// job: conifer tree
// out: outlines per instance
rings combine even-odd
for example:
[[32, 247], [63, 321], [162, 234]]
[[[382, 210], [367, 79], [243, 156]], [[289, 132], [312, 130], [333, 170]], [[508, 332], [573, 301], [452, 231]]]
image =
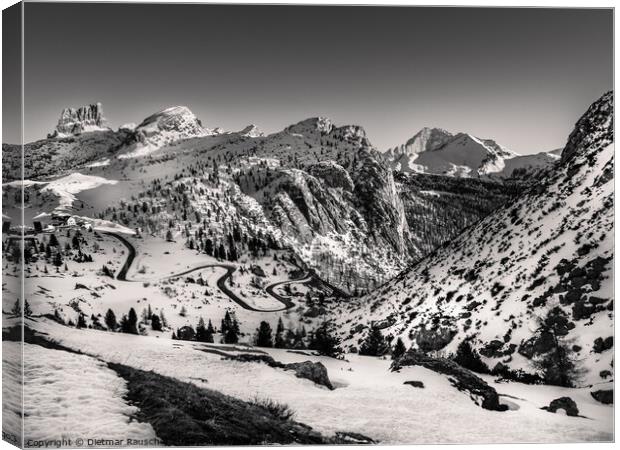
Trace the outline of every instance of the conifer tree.
[[118, 326], [115, 314], [114, 313], [111, 309], [108, 309], [105, 316], [105, 323], [109, 331], [115, 331]]
[[82, 328], [86, 328], [87, 326], [85, 319], [85, 317], [83, 313], [78, 314], [78, 318], [76, 328], [80, 329]]
[[405, 345], [400, 337], [398, 337], [396, 343], [393, 348], [392, 351], [392, 359], [395, 360], [399, 358], [406, 352], [406, 348]]
[[273, 347], [272, 335], [272, 331], [271, 327], [267, 321], [261, 321], [258, 329], [257, 330], [257, 334], [256, 345], [260, 347]]
[[286, 346], [286, 342], [284, 338], [284, 326], [281, 318], [279, 318], [276, 333], [274, 346], [277, 348], [285, 348]]
[[151, 328], [155, 331], [162, 331], [162, 323], [158, 314], [152, 314], [151, 317]]
[[381, 356], [388, 352], [389, 348], [384, 337], [379, 328], [373, 326], [370, 330], [364, 341], [362, 343], [360, 347], [359, 354], [361, 355], [374, 356]]

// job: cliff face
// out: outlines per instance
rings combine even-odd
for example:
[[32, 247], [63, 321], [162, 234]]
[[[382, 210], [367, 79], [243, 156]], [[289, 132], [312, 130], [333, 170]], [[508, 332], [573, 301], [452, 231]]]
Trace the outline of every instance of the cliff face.
[[102, 104], [98, 102], [99, 103], [78, 107], [80, 108], [66, 108], [62, 110], [56, 129], [47, 137], [54, 137], [76, 135], [90, 131], [100, 131], [105, 130], [106, 119], [103, 114]]

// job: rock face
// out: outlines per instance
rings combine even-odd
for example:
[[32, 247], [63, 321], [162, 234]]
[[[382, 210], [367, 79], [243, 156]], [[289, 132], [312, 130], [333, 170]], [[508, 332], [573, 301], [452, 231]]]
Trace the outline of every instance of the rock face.
[[49, 138], [78, 135], [84, 132], [106, 130], [106, 120], [103, 115], [103, 111], [101, 103], [97, 103], [77, 108], [66, 108], [62, 110], [56, 129], [48, 136]]
[[133, 136], [133, 145], [129, 146], [129, 152], [118, 156], [121, 158], [129, 158], [143, 156], [154, 150], [188, 139], [209, 136], [217, 133], [212, 130], [203, 127], [201, 122], [193, 113], [190, 109], [184, 106], [174, 106], [155, 113], [143, 120], [135, 129]]
[[[383, 334], [401, 338], [406, 346], [425, 347], [427, 340], [416, 341], [420, 331], [447, 326], [456, 331], [454, 338], [440, 351], [455, 354], [459, 343], [471, 336], [473, 349], [492, 359], [486, 363], [493, 368], [499, 361], [511, 369], [534, 374], [538, 357], [548, 353], [557, 345], [564, 344], [589, 372], [575, 383], [591, 384], [600, 381], [599, 372], [613, 369], [611, 340], [604, 340], [613, 333], [613, 170], [614, 152], [612, 128], [613, 96], [606, 94], [592, 106], [578, 122], [566, 148], [567, 153], [559, 163], [533, 186], [466, 230], [448, 244], [438, 247], [427, 257], [367, 296], [350, 302], [346, 308], [334, 308], [333, 317], [342, 332], [343, 345], [356, 344], [362, 334], [350, 330], [357, 324], [368, 324], [389, 316], [396, 318], [394, 325], [384, 330]], [[564, 323], [555, 325], [557, 341], [547, 334], [541, 323], [555, 308]], [[525, 358], [515, 356], [516, 348]]]
[[472, 372], [462, 367], [453, 361], [445, 358], [434, 358], [418, 352], [413, 351], [409, 351], [393, 363], [392, 370], [398, 370], [403, 367], [408, 366], [421, 366], [438, 373], [450, 376], [453, 383], [457, 389], [468, 392], [474, 402], [483, 408], [496, 411], [507, 411], [506, 405], [500, 404], [498, 395], [494, 388], [490, 386], [483, 380]]
[[305, 362], [285, 364], [285, 370], [293, 370], [297, 377], [310, 380], [317, 384], [324, 386], [332, 390], [334, 389], [329, 378], [327, 370], [323, 364], [319, 362], [305, 361]]
[[613, 141], [613, 90], [605, 94], [598, 100], [591, 105], [586, 113], [580, 118], [571, 134], [565, 147], [561, 154], [561, 159], [564, 164], [589, 148], [604, 146]]
[[324, 181], [327, 186], [334, 188], [341, 188], [346, 191], [352, 192], [354, 188], [354, 183], [346, 169], [340, 165], [332, 161], [322, 161], [309, 167], [309, 171], [312, 175]]
[[579, 416], [579, 411], [577, 405], [574, 400], [569, 397], [560, 397], [562, 398], [555, 399], [546, 407], [540, 408], [556, 414], [557, 409], [563, 409], [568, 416]]

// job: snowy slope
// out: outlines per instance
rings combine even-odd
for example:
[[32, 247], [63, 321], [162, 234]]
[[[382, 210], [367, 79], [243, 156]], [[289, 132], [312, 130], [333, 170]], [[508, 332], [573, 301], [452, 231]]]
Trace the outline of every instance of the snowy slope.
[[408, 343], [446, 353], [454, 352], [461, 341], [469, 337], [492, 369], [499, 362], [510, 367], [533, 371], [531, 359], [543, 345], [537, 332], [540, 320], [545, 318], [552, 308], [559, 307], [568, 319], [566, 341], [575, 346], [575, 356], [587, 371], [582, 383], [598, 383], [609, 377], [602, 371], [612, 371], [613, 351], [594, 343], [597, 338], [604, 340], [613, 335], [613, 288], [612, 284], [613, 232], [613, 93], [608, 93], [592, 105], [577, 124], [562, 154], [562, 162], [537, 186], [467, 230], [447, 246], [440, 248], [411, 269], [357, 302], [356, 309], [349, 304], [333, 311], [334, 319], [342, 325], [343, 335], [353, 347], [365, 333], [364, 326], [380, 320], [385, 333], [401, 337]]
[[[595, 403], [587, 389], [568, 389], [549, 386], [530, 386], [513, 383], [499, 384], [487, 379], [503, 395], [501, 400], [512, 407], [507, 413], [481, 409], [466, 394], [455, 389], [446, 377], [420, 367], [407, 367], [398, 372], [390, 372], [391, 361], [379, 358], [350, 355], [344, 360], [314, 355], [310, 352], [293, 353], [283, 349], [262, 349], [169, 340], [63, 327], [46, 320], [40, 320], [36, 324], [29, 321], [28, 326], [33, 326], [69, 348], [79, 350], [108, 362], [117, 362], [216, 390], [243, 400], [258, 398], [269, 399], [289, 405], [295, 413], [295, 419], [326, 435], [345, 430], [363, 434], [384, 444], [452, 443], [549, 442], [598, 441], [612, 439], [612, 408]], [[221, 354], [234, 354], [265, 351], [276, 360], [284, 363], [314, 361], [323, 363], [336, 390], [330, 390], [309, 380], [296, 377], [292, 372], [270, 367], [262, 363], [225, 360]], [[574, 397], [585, 417], [568, 417], [562, 414], [552, 414], [540, 409], [553, 399], [564, 395]], [[414, 388], [403, 383], [410, 380], [423, 381], [424, 388]]]
[[[24, 364], [24, 397], [23, 412], [26, 417], [23, 422], [25, 442], [42, 440], [90, 438], [123, 439], [129, 438], [146, 440], [157, 438], [150, 424], [136, 421], [134, 417], [137, 408], [128, 404], [123, 398], [127, 391], [126, 382], [102, 362], [88, 356], [44, 348], [37, 345], [23, 344]], [[22, 345], [16, 342], [3, 343], [3, 365], [10, 369], [15, 362], [20, 360]], [[4, 420], [3, 425], [7, 425], [6, 432], [22, 433], [14, 427], [20, 422], [17, 416], [21, 410], [21, 404], [7, 403], [8, 408], [4, 410]], [[4, 378], [9, 385], [6, 392], [19, 392], [20, 387], [14, 379]], [[37, 446], [31, 442], [30, 447]]]
[[520, 155], [498, 144], [490, 139], [482, 139], [467, 133], [460, 133], [454, 134], [439, 128], [424, 128], [403, 145], [389, 150], [384, 154], [393, 169], [398, 171], [444, 175], [459, 177], [482, 177], [491, 175], [497, 177], [504, 178], [511, 177], [515, 168], [517, 173], [547, 168], [555, 161], [554, 155], [543, 153], [535, 155]]

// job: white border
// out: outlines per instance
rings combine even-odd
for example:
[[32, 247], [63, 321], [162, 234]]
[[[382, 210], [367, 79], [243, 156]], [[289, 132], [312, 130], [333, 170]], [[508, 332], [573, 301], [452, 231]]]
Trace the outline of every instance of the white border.
[[[440, 6], [444, 7], [457, 6], [502, 7], [533, 7], [572, 8], [614, 8], [614, 88], [618, 83], [617, 58], [618, 38], [615, 32], [615, 1], [606, 0], [572, 1], [568, 0], [558, 1], [540, 0], [542, 1], [514, 2], [494, 0], [478, 0], [471, 2], [460, 0], [422, 0], [412, 1], [394, 0], [370, 2], [365, 1], [345, 0], [332, 1], [328, 0], [301, 1], [289, 0], [279, 0], [261, 1], [255, 0], [233, 1], [206, 1], [186, 0], [182, 1], [140, 0], [134, 0], [130, 3], [191, 3], [214, 4], [287, 4], [340, 5], [410, 6]], [[593, 448], [615, 448], [615, 444], [501, 444], [502, 446], [509, 445], [518, 445], [520, 449], [552, 449], [556, 450], [573, 449], [588, 447]], [[478, 445], [459, 445], [460, 448], [475, 449], [492, 449], [500, 446], [500, 444]], [[0, 0], [2, 10], [16, 3], [16, 0]], [[413, 444], [399, 446], [381, 446], [382, 449], [394, 448], [392, 449], [414, 448]], [[3, 441], [0, 441], [0, 450], [6, 450], [16, 448]], [[129, 3], [128, 1], [116, 0], [108, 0], [97, 3]], [[449, 449], [453, 447], [449, 445], [434, 445], [433, 448], [442, 449]], [[614, 291], [618, 293], [619, 277], [615, 277], [614, 284]], [[615, 208], [615, 223], [617, 223], [620, 216], [620, 210]], [[317, 450], [326, 447], [310, 446], [304, 446], [305, 449]], [[618, 244], [614, 228], [615, 255], [618, 251]], [[85, 3], [78, 0], [64, 0], [63, 3]], [[614, 189], [618, 188], [619, 182], [618, 177], [614, 177]], [[618, 429], [618, 415], [614, 417], [615, 430]], [[223, 450], [242, 448], [240, 447], [216, 447]], [[249, 449], [265, 450], [265, 447], [243, 447]], [[361, 449], [361, 446], [347, 446], [347, 448]], [[617, 357], [617, 342], [614, 350]], [[0, 111], [0, 133], [2, 115]], [[617, 330], [617, 321], [614, 328]], [[184, 447], [175, 447], [181, 449]]]

